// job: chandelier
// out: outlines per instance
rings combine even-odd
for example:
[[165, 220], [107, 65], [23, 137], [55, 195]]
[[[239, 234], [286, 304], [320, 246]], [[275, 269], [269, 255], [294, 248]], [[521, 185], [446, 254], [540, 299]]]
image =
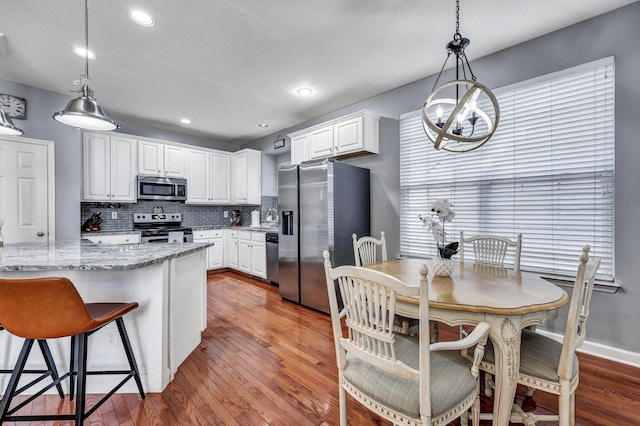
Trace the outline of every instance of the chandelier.
[[[488, 141], [495, 132], [499, 119], [499, 108], [497, 100], [491, 91], [481, 83], [477, 82], [465, 53], [465, 49], [470, 43], [469, 39], [462, 37], [459, 30], [459, 0], [456, 0], [456, 31], [452, 40], [446, 45], [447, 56], [435, 82], [431, 93], [426, 99], [422, 108], [422, 119], [425, 132], [437, 150], [442, 149], [453, 152], [463, 152], [475, 150]], [[452, 54], [456, 57], [455, 74], [455, 80], [448, 82], [436, 87], [447, 63]]]

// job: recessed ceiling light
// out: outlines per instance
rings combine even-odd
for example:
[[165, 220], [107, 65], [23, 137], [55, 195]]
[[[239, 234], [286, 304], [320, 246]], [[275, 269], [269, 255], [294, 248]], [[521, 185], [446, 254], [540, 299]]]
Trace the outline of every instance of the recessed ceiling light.
[[184, 118], [180, 119], [180, 121], [182, 124], [191, 124], [191, 120], [187, 118]]
[[313, 90], [311, 88], [305, 87], [300, 87], [302, 88], [298, 88], [296, 92], [298, 96], [309, 96], [313, 94]]
[[261, 123], [257, 125], [260, 127], [265, 128], [269, 127], [269, 125], [265, 123]]
[[148, 14], [140, 10], [131, 10], [129, 14], [130, 18], [134, 22], [142, 26], [153, 26], [155, 23], [154, 19]]
[[88, 58], [92, 60], [96, 59], [98, 57], [90, 50], [87, 51], [85, 48], [81, 47], [75, 47], [74, 46], [73, 51], [76, 55], [81, 57], [84, 58], [88, 51]]

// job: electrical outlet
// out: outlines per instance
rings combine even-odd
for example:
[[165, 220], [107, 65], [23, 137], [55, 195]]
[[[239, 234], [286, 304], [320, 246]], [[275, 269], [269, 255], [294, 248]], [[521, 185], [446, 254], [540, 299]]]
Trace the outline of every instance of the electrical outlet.
[[105, 329], [104, 340], [104, 347], [107, 349], [117, 348], [118, 346], [117, 331], [116, 329], [108, 328], [109, 329]]
[[112, 211], [111, 218], [113, 219], [117, 219], [117, 211]]
[[223, 218], [228, 218], [228, 211], [224, 211], [223, 214]]

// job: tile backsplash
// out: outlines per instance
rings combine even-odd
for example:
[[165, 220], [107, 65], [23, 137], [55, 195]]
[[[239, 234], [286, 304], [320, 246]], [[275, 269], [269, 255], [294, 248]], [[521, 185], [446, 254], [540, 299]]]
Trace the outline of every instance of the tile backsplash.
[[[81, 221], [78, 225], [79, 227], [94, 213], [100, 212], [103, 220], [101, 226], [101, 231], [128, 231], [133, 229], [133, 215], [137, 213], [152, 213], [154, 207], [158, 206], [162, 207], [165, 213], [182, 213], [182, 226], [194, 227], [215, 226], [229, 226], [230, 210], [235, 209], [240, 210], [242, 218], [242, 224], [246, 226], [251, 225], [251, 212], [256, 209], [261, 211], [261, 220], [265, 219], [268, 209], [277, 209], [277, 196], [262, 196], [260, 205], [228, 206], [197, 206], [171, 202], [140, 201], [134, 204], [122, 203], [81, 203]], [[224, 211], [228, 212], [229, 217], [224, 217]], [[117, 217], [112, 219], [114, 211]]]

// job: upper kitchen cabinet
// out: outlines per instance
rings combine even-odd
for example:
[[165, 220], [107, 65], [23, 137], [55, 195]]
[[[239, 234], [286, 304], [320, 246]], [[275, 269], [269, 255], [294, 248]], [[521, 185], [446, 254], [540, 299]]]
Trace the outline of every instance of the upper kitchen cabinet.
[[188, 149], [186, 154], [187, 160], [187, 203], [192, 204], [229, 204], [230, 200], [230, 159], [229, 154], [210, 150]]
[[172, 145], [147, 141], [138, 141], [138, 174], [145, 175], [171, 177], [185, 177], [185, 149], [179, 146]]
[[85, 133], [83, 135], [83, 192], [82, 197], [83, 201], [105, 201], [136, 202], [135, 186], [136, 170], [136, 154], [137, 140], [103, 133]]
[[379, 150], [379, 116], [364, 110], [347, 116], [311, 127], [288, 135], [291, 140], [292, 147], [291, 151], [292, 155], [291, 164], [299, 164], [304, 161], [332, 157], [343, 157], [367, 154], [377, 154]]
[[261, 152], [249, 149], [244, 149], [231, 155], [231, 204], [248, 204], [257, 205], [261, 203], [262, 188], [261, 187], [262, 180], [261, 171]]

